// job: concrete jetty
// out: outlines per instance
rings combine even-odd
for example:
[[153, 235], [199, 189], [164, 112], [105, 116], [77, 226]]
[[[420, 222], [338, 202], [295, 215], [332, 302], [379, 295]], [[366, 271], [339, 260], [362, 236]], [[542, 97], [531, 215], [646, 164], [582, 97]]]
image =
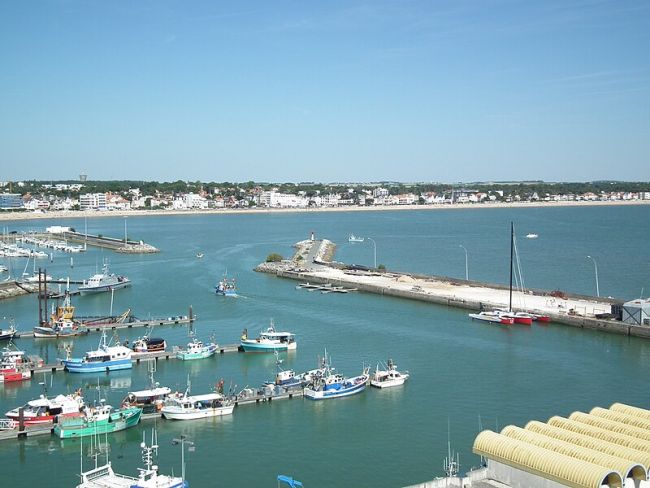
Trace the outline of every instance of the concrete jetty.
[[[335, 244], [327, 240], [305, 240], [295, 244], [296, 251], [292, 259], [279, 262], [265, 262], [256, 267], [255, 271], [273, 274], [279, 277], [305, 282], [354, 288], [358, 291], [421, 301], [471, 310], [499, 308], [507, 309], [509, 302], [509, 290], [507, 286], [456, 279], [440, 276], [429, 276], [402, 272], [384, 271], [330, 261]], [[617, 320], [601, 317], [610, 313], [614, 304], [619, 302], [609, 299], [584, 296], [559, 292], [537, 290], [513, 291], [513, 311], [526, 311], [547, 315], [556, 323], [637, 337], [650, 338], [650, 327], [628, 324]]]

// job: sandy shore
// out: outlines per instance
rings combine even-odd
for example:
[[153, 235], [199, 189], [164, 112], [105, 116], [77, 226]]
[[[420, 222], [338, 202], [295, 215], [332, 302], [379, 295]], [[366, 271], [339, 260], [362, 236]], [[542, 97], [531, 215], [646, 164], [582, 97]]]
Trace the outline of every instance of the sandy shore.
[[523, 208], [570, 207], [617, 206], [642, 205], [650, 205], [650, 200], [634, 200], [636, 201], [554, 202], [521, 202], [499, 203], [463, 204], [413, 205], [359, 207], [355, 206], [346, 207], [302, 208], [266, 208], [232, 209], [188, 210], [140, 210], [118, 211], [54, 211], [42, 213], [28, 212], [0, 212], [0, 221], [6, 222], [11, 221], [47, 219], [94, 218], [136, 216], [198, 215], [237, 214], [263, 214], [296, 213], [345, 212], [402, 211], [425, 211], [470, 209]]

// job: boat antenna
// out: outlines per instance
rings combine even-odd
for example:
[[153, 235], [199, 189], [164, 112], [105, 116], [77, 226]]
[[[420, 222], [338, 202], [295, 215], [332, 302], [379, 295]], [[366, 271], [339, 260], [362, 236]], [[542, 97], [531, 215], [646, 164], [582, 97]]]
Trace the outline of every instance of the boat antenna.
[[459, 470], [459, 457], [458, 453], [453, 453], [451, 449], [450, 434], [450, 421], [448, 417], [448, 454], [444, 461], [443, 467], [447, 478], [447, 483], [450, 481], [449, 478], [453, 478], [458, 474]]
[[513, 265], [514, 243], [514, 224], [511, 220], [511, 228], [510, 263], [510, 274], [509, 281], [510, 279], [509, 288], [509, 311], [512, 312], [512, 293], [513, 271]]

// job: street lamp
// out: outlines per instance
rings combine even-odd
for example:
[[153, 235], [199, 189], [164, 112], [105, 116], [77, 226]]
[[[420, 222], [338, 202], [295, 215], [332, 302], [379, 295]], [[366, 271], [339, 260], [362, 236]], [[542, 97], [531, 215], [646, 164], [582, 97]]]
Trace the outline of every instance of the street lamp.
[[591, 259], [593, 261], [595, 273], [596, 288], [597, 296], [598, 297], [600, 296], [599, 292], [599, 288], [598, 271], [596, 259], [589, 255], [587, 255], [587, 258]]
[[172, 439], [172, 444], [176, 445], [181, 444], [181, 451], [182, 473], [182, 478], [185, 482], [185, 471], [184, 450], [184, 446], [188, 444], [189, 450], [193, 450], [194, 442], [187, 441], [185, 435], [181, 435], [180, 438], [176, 438]]
[[377, 255], [376, 244], [375, 240], [369, 237], [367, 239], [371, 241], [373, 243], [374, 249], [374, 267], [376, 270], [377, 266]]
[[466, 278], [464, 279], [469, 280], [468, 275], [468, 252], [466, 248], [462, 244], [458, 246], [463, 249], [465, 253], [465, 268], [466, 274], [465, 272]]

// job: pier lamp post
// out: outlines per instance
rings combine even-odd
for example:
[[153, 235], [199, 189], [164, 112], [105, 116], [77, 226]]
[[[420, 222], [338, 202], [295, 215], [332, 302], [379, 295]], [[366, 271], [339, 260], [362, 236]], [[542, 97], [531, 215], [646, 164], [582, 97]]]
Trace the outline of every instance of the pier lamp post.
[[468, 252], [466, 248], [461, 244], [459, 247], [463, 249], [465, 253], [465, 279], [468, 280], [469, 280], [468, 273]]
[[598, 271], [596, 259], [589, 255], [587, 255], [587, 258], [591, 259], [593, 261], [595, 273], [596, 289], [597, 297], [601, 296], [600, 295], [599, 292], [599, 288]]
[[366, 239], [370, 240], [373, 244], [374, 252], [374, 267], [376, 270], [377, 266], [377, 255], [376, 244], [375, 240], [369, 237]]
[[193, 450], [194, 442], [186, 440], [186, 436], [181, 434], [180, 438], [176, 438], [172, 439], [172, 444], [176, 445], [181, 444], [181, 452], [182, 474], [182, 479], [184, 480], [186, 479], [185, 474], [185, 463], [184, 459], [185, 445], [189, 446], [189, 450]]

